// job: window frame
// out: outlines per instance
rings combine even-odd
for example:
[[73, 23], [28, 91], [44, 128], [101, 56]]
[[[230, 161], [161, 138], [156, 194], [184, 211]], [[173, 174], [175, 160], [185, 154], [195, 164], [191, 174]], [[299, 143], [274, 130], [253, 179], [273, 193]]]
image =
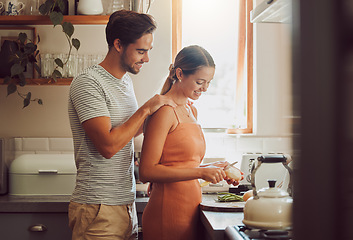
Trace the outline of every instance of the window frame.
[[[246, 19], [245, 28], [241, 30], [242, 32], [239, 36], [245, 37], [246, 45], [245, 43], [246, 49], [245, 48], [246, 57], [246, 68], [247, 80], [247, 128], [241, 128], [227, 129], [227, 134], [244, 134], [253, 133], [253, 25], [250, 21], [250, 12], [253, 8], [253, 0], [239, 0], [240, 4], [242, 4], [244, 11], [241, 17], [243, 17]], [[181, 50], [182, 42], [182, 0], [172, 0], [172, 59], [175, 59], [176, 54]], [[244, 79], [237, 78], [237, 84], [241, 84]]]

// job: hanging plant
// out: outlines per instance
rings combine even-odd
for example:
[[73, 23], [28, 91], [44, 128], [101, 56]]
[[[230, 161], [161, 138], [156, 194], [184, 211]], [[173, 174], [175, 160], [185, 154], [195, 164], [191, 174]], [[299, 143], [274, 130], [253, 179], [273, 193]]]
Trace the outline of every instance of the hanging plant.
[[[36, 98], [32, 98], [31, 92], [26, 93], [22, 93], [18, 90], [17, 85], [22, 87], [26, 85], [27, 82], [24, 73], [26, 66], [30, 63], [32, 63], [36, 72], [40, 73], [40, 68], [37, 61], [39, 53], [37, 46], [40, 41], [39, 35], [37, 36], [38, 40], [36, 44], [34, 43], [33, 39], [29, 39], [26, 33], [19, 33], [17, 41], [19, 48], [11, 57], [9, 61], [13, 64], [11, 67], [11, 76], [6, 76], [3, 83], [8, 84], [7, 91], [7, 96], [16, 92], [23, 100], [23, 108], [27, 107], [32, 102], [36, 102], [41, 105], [43, 104], [42, 99]], [[68, 22], [63, 22], [64, 15], [63, 14], [67, 8], [64, 0], [46, 0], [39, 8], [40, 13], [43, 15], [48, 15], [54, 27], [60, 25], [69, 45], [69, 51], [66, 59], [56, 58], [54, 61], [56, 65], [51, 75], [51, 79], [55, 82], [57, 82], [57, 78], [61, 78], [62, 74], [60, 70], [68, 63], [72, 49], [74, 48], [78, 50], [80, 46], [80, 41], [77, 39], [72, 37], [74, 32], [74, 27], [72, 23]]]

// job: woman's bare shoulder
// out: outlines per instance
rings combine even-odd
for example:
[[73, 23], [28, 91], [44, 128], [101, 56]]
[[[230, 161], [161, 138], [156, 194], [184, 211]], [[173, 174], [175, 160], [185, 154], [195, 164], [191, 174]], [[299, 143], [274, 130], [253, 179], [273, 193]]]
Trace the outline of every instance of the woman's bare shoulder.
[[165, 105], [161, 107], [154, 113], [153, 113], [151, 117], [154, 118], [169, 118], [175, 115], [173, 107], [172, 107], [168, 105]]
[[165, 105], [167, 106], [163, 106], [160, 108], [150, 116], [147, 118], [146, 123], [146, 124], [151, 125], [149, 124], [160, 126], [162, 127], [162, 125], [165, 126], [170, 127], [174, 125], [176, 120], [176, 119], [173, 107], [169, 106]]

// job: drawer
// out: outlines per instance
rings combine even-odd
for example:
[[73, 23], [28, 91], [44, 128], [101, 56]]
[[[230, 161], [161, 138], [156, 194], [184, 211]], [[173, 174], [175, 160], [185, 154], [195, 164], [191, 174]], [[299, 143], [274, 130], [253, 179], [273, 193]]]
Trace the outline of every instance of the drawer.
[[[23, 239], [32, 240], [58, 240], [71, 239], [71, 231], [68, 225], [68, 218], [67, 213], [0, 213], [0, 225], [1, 239], [12, 240], [25, 240]], [[39, 228], [44, 228], [41, 232]], [[32, 230], [28, 229], [32, 228]]]

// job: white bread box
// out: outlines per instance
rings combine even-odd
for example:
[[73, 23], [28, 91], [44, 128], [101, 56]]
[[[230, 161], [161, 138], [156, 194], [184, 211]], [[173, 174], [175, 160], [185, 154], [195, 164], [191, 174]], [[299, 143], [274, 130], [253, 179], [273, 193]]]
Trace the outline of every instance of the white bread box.
[[9, 195], [71, 195], [75, 187], [76, 175], [76, 168], [73, 154], [24, 154], [15, 159], [10, 166], [9, 171]]

